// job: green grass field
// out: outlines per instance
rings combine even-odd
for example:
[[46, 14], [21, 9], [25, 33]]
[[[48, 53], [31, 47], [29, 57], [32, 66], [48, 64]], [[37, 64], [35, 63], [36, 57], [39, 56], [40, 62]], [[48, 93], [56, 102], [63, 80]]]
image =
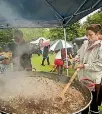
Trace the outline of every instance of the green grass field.
[[52, 69], [52, 65], [55, 65], [53, 63], [55, 54], [54, 56], [54, 54], [50, 54], [50, 65], [47, 65], [46, 59], [45, 62], [45, 66], [42, 66], [41, 63], [43, 58], [42, 55], [38, 56], [39, 55], [32, 55], [32, 60], [31, 58], [32, 63], [32, 67], [35, 68], [36, 68], [37, 71], [43, 71], [48, 72]]
[[[32, 60], [31, 58], [32, 66], [34, 69], [35, 67], [37, 71], [41, 71], [50, 72], [52, 70], [54, 63], [55, 54], [49, 54], [50, 64], [51, 65], [47, 65], [47, 61], [45, 59], [45, 66], [42, 66], [41, 63], [43, 58], [41, 54], [40, 56], [34, 54], [33, 56], [32, 54]], [[68, 73], [70, 77], [74, 72], [74, 70], [70, 68], [69, 67]], [[64, 73], [66, 76], [67, 73], [65, 69]]]

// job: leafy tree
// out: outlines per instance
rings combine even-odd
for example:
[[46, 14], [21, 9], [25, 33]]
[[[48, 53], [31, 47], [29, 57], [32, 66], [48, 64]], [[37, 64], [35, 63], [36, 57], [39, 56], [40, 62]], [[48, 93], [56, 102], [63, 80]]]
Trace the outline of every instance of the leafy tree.
[[82, 28], [86, 28], [88, 25], [93, 24], [101, 24], [102, 26], [102, 10], [100, 8], [100, 10], [92, 15], [87, 17], [86, 21], [84, 22], [82, 26], [84, 27]]
[[90, 24], [101, 24], [102, 26], [102, 11], [100, 11], [92, 15], [87, 18], [87, 23]]
[[38, 37], [43, 37], [47, 38], [49, 31], [49, 29], [45, 28], [47, 29], [43, 28], [20, 28], [18, 29], [22, 31], [24, 35], [24, 39], [27, 41], [31, 41], [33, 39], [40, 38]]
[[81, 24], [81, 30], [84, 32], [81, 34], [85, 33], [85, 28], [91, 24], [101, 24], [102, 26], [102, 10], [100, 8], [100, 10], [87, 18], [87, 19], [83, 24], [82, 26]]
[[[67, 41], [68, 40], [72, 40], [74, 38], [78, 37], [83, 33], [80, 32], [81, 28], [80, 30], [80, 25], [77, 21], [77, 23], [75, 23], [66, 28]], [[55, 29], [50, 29], [49, 38], [53, 40], [60, 39], [64, 39], [64, 32], [63, 28], [53, 28]]]
[[13, 36], [12, 32], [13, 34], [12, 29], [8, 28], [9, 29], [0, 29], [0, 44], [6, 44], [10, 42], [12, 42]]
[[80, 36], [79, 31], [80, 31], [79, 28], [80, 30], [80, 25], [78, 21], [77, 23], [75, 23], [71, 25], [66, 29], [67, 33], [67, 40], [71, 40], [69, 41], [74, 40], [72, 39]]

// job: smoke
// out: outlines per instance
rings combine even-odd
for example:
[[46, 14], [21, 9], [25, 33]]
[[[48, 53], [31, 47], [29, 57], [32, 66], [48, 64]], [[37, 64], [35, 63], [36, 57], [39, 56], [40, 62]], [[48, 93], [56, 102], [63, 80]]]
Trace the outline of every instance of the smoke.
[[[41, 79], [39, 78], [29, 77], [30, 75], [28, 71], [27, 73], [24, 69], [20, 68], [22, 67], [19, 60], [22, 55], [22, 54], [26, 54], [25, 53], [29, 55], [30, 53], [31, 55], [31, 52], [30, 45], [25, 43], [25, 41], [23, 45], [23, 43], [21, 44], [16, 44], [16, 48], [15, 48], [13, 53], [15, 56], [13, 62], [15, 62], [16, 69], [13, 70], [15, 71], [7, 71], [3, 73], [5, 74], [0, 74], [0, 99], [5, 100], [3, 101], [7, 101], [18, 96], [30, 97], [28, 96], [33, 97], [34, 95], [35, 99], [38, 95], [40, 97], [38, 98], [43, 98], [43, 96], [47, 96], [46, 92], [44, 91], [43, 95], [39, 95], [41, 94], [42, 91], [43, 93], [44, 87], [46, 90], [46, 83], [43, 83], [43, 79], [42, 81], [38, 81]], [[26, 57], [26, 61], [23, 61], [28, 63]], [[23, 71], [18, 71], [18, 70], [22, 70]], [[14, 60], [17, 59], [18, 59], [18, 60]], [[17, 55], [17, 58], [16, 57]]]
[[29, 73], [24, 71], [20, 72], [16, 71], [14, 72], [8, 72], [3, 75], [0, 75], [0, 99], [4, 100], [5, 101], [9, 101], [11, 99], [16, 98], [20, 96], [24, 96], [24, 98], [28, 98], [41, 99], [48, 99], [52, 98], [58, 94], [61, 90], [61, 89], [57, 83], [52, 80], [50, 80], [41, 76], [43, 75], [40, 73]]
[[[13, 61], [15, 65], [13, 66], [16, 66], [19, 71], [19, 69], [23, 70], [24, 68], [24, 67], [28, 67], [26, 66], [31, 67], [31, 62], [32, 50], [29, 43], [23, 43], [21, 44], [16, 44], [15, 50], [13, 51], [14, 57]], [[21, 68], [23, 67], [23, 69]]]
[[22, 94], [23, 90], [24, 89], [26, 89], [23, 87], [25, 84], [24, 85], [25, 79], [24, 77], [27, 76], [26, 73], [27, 72], [20, 72], [17, 71], [13, 72], [5, 72], [4, 74], [0, 75], [0, 95], [1, 95], [0, 99], [6, 100], [10, 100], [8, 99], [15, 97], [19, 94]]
[[[11, 67], [9, 64], [10, 68], [8, 70], [4, 70], [4, 73], [2, 74], [0, 74], [0, 97], [1, 95], [0, 99], [6, 100], [10, 100], [9, 99], [17, 96], [23, 93], [26, 95], [30, 94], [28, 93], [33, 94], [30, 92], [32, 92], [31, 88], [32, 89], [34, 85], [29, 86], [28, 81], [30, 81], [28, 75], [28, 74], [25, 70], [21, 65], [21, 63], [20, 59], [22, 56], [23, 54], [27, 54], [27, 56], [31, 56], [29, 55], [31, 52], [29, 46], [29, 44], [25, 44], [25, 42], [23, 46], [23, 44], [19, 45], [16, 45], [16, 49], [15, 47], [13, 54], [18, 57], [13, 57], [13, 59], [12, 59], [14, 64], [12, 68], [13, 71], [11, 71]], [[26, 60], [31, 58], [24, 58], [26, 57], [23, 58], [21, 59], [25, 59], [24, 61], [22, 60], [23, 61], [22, 64], [25, 64], [25, 61], [26, 62], [27, 62], [26, 65], [27, 64], [29, 63], [27, 61], [29, 61], [29, 60]], [[26, 84], [28, 84], [28, 88], [27, 86]], [[9, 65], [4, 65], [7, 66]]]

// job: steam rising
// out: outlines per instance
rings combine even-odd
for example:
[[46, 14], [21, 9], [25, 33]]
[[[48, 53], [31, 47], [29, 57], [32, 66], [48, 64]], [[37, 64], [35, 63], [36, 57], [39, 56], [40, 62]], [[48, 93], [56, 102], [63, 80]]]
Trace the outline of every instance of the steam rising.
[[56, 92], [62, 91], [58, 88], [59, 85], [57, 84], [56, 86], [56, 82], [52, 81], [48, 79], [42, 78], [44, 77], [38, 77], [42, 75], [41, 74], [37, 74], [37, 78], [36, 76], [36, 72], [35, 74], [30, 74], [27, 72], [19, 72], [15, 71], [17, 72], [8, 72], [3, 75], [0, 75], [0, 99], [2, 99], [6, 101], [7, 101], [18, 96], [24, 96], [25, 98], [30, 97], [28, 98], [41, 99], [48, 99], [52, 97], [56, 96]]

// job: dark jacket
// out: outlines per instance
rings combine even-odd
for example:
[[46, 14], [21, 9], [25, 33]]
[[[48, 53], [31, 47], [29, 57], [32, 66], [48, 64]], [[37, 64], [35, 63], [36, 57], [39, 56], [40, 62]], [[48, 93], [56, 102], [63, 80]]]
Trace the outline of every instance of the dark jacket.
[[[9, 45], [9, 49], [11, 50], [13, 58], [15, 59], [17, 56], [20, 60], [20, 64], [23, 69], [28, 68], [32, 68], [31, 62], [31, 58], [32, 52], [30, 49], [29, 43], [28, 45], [24, 40], [21, 44], [17, 44], [14, 42], [10, 44]], [[14, 66], [16, 66], [17, 65], [14, 61]]]
[[49, 46], [45, 46], [43, 50], [43, 57], [47, 58], [48, 56], [49, 50]]

